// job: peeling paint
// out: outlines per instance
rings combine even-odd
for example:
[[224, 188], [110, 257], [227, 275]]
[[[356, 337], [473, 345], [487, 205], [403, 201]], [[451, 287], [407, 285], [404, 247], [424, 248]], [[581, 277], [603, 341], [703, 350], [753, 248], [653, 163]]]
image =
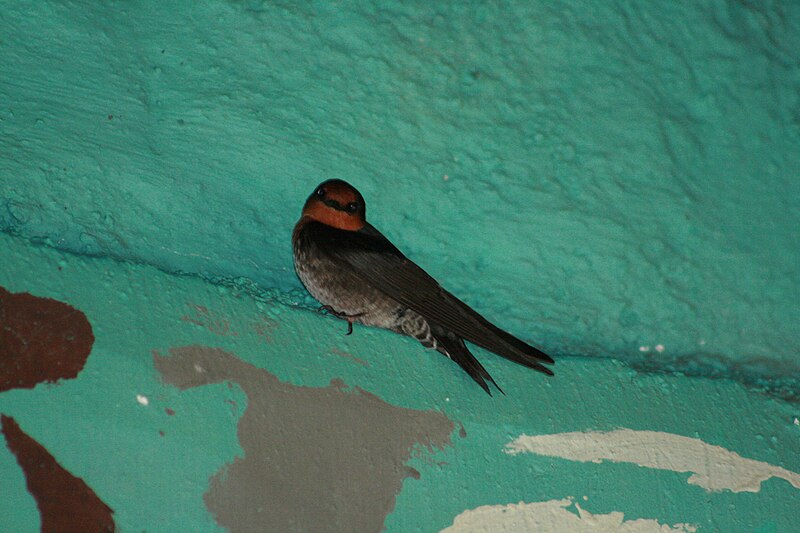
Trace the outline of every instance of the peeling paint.
[[342, 380], [334, 380], [325, 388], [298, 386], [282, 382], [268, 372], [242, 361], [229, 352], [210, 347], [190, 346], [170, 349], [168, 357], [154, 353], [154, 363], [164, 382], [185, 389], [226, 381], [238, 384], [247, 395], [248, 404], [238, 426], [238, 437], [244, 453], [211, 478], [209, 490], [204, 497], [206, 505], [219, 524], [233, 532], [254, 531], [374, 532], [381, 530], [406, 477], [419, 478], [421, 473], [405, 464], [422, 447], [431, 453], [448, 445], [455, 426], [444, 414], [431, 411], [417, 411], [394, 406], [361, 389], [347, 390]]
[[593, 514], [583, 509], [575, 502], [575, 511], [568, 509], [574, 504], [571, 499], [503, 505], [488, 505], [465, 511], [456, 517], [452, 526], [443, 529], [440, 533], [521, 533], [525, 532], [616, 533], [692, 533], [698, 530], [695, 526], [685, 524], [665, 525], [653, 519], [638, 519], [625, 521], [623, 512], [613, 512], [606, 514]]
[[52, 533], [72, 531], [99, 532], [114, 531], [113, 510], [101, 500], [85, 482], [64, 469], [44, 447], [24, 432], [13, 418], [2, 415], [2, 432], [5, 436], [9, 448], [15, 456], [25, 475], [28, 489], [35, 499], [41, 516], [41, 532]]
[[800, 474], [775, 465], [742, 457], [736, 453], [716, 445], [709, 444], [699, 439], [663, 432], [620, 429], [608, 432], [573, 432], [534, 436], [522, 435], [507, 445], [505, 451], [513, 455], [525, 452], [583, 462], [598, 462], [632, 463], [640, 466], [677, 472], [692, 472], [687, 483], [703, 487], [706, 491], [759, 492], [762, 482], [772, 477], [786, 480], [794, 487], [800, 489]]

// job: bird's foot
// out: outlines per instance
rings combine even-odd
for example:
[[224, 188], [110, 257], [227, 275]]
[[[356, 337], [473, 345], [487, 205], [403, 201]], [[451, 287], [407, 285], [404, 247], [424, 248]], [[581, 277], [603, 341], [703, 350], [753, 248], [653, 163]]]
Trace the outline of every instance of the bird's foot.
[[348, 332], [344, 335], [351, 335], [353, 331], [353, 320], [363, 315], [365, 313], [359, 313], [351, 315], [335, 310], [331, 306], [327, 305], [322, 305], [319, 309], [319, 311], [324, 311], [338, 318], [346, 320], [348, 323]]
[[336, 317], [345, 319], [349, 316], [345, 313], [337, 311], [329, 305], [321, 305], [318, 310], [321, 312], [325, 312], [332, 315]]

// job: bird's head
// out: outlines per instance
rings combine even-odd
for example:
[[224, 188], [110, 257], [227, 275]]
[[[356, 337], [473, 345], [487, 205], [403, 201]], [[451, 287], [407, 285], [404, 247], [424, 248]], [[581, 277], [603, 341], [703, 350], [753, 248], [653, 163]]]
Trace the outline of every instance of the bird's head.
[[333, 179], [321, 183], [308, 198], [302, 210], [302, 218], [319, 222], [338, 229], [353, 231], [359, 231], [366, 223], [364, 197], [352, 186], [343, 180]]

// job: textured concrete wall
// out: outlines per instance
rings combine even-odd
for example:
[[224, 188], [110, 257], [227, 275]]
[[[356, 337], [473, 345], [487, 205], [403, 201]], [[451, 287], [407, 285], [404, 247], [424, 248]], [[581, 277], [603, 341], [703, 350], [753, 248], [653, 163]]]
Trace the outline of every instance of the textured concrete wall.
[[[473, 520], [544, 520], [538, 528], [580, 520], [657, 520], [674, 528], [792, 530], [785, 510], [796, 497], [797, 408], [774, 399], [800, 397], [797, 326], [800, 314], [800, 7], [796, 2], [513, 2], [494, 7], [477, 2], [336, 5], [268, 2], [87, 3], [46, 1], [3, 4], [0, 32], [0, 276], [4, 306], [32, 301], [20, 293], [57, 300], [35, 305], [84, 313], [96, 339], [89, 352], [70, 360], [79, 376], [28, 372], [31, 391], [11, 377], [0, 400], [9, 452], [1, 465], [2, 487], [26, 495], [23, 453], [51, 453], [53, 474], [94, 489], [98, 524], [108, 519], [100, 503], [113, 509], [118, 526], [168, 531], [184, 525], [247, 529], [255, 503], [240, 499], [269, 472], [270, 461], [294, 465], [292, 454], [240, 465], [266, 428], [248, 422], [304, 419], [287, 442], [297, 443], [322, 421], [307, 420], [318, 401], [357, 421], [374, 409], [377, 440], [398, 439], [378, 449], [346, 440], [357, 425], [317, 439], [370, 450], [324, 487], [342, 487], [366, 475], [357, 465], [373, 465], [383, 473], [368, 512], [345, 505], [339, 518], [359, 516], [397, 531], [469, 528]], [[321, 179], [345, 178], [365, 193], [370, 220], [443, 284], [496, 322], [560, 358], [551, 382], [479, 353], [510, 396], [489, 399], [443, 360], [394, 335], [357, 328], [354, 338], [339, 338], [341, 324], [315, 316], [291, 269], [289, 234], [304, 198]], [[687, 467], [677, 473], [659, 463], [607, 455], [612, 442], [646, 449], [650, 433], [603, 433], [621, 428], [660, 432], [670, 460]], [[740, 476], [723, 487], [694, 484], [697, 454], [715, 453]], [[6, 500], [0, 529], [23, 530], [39, 518], [32, 498]], [[539, 441], [509, 448], [519, 436], [553, 435], [580, 448], [579, 432], [597, 445], [556, 457]], [[21, 349], [30, 321], [5, 326], [5, 353], [41, 354]], [[307, 410], [264, 413], [252, 406], [285, 402]], [[218, 369], [195, 384], [184, 374], [196, 364]], [[330, 453], [301, 481], [330, 473]], [[225, 468], [255, 475], [225, 486]], [[408, 423], [394, 430], [380, 424], [386, 415]], [[694, 378], [635, 372], [685, 371]], [[340, 524], [321, 511], [315, 523]]]
[[87, 5], [65, 2], [14, 3], [5, 7], [3, 16], [0, 227], [69, 250], [138, 260], [168, 270], [231, 278], [245, 276], [268, 288], [296, 288], [286, 239], [301, 200], [322, 177], [351, 179], [366, 194], [374, 222], [449, 286], [523, 336], [538, 339], [554, 352], [611, 356], [653, 364], [758, 372], [774, 379], [798, 374], [796, 325], [800, 320], [800, 180], [800, 7], [794, 2], [733, 3], [714, 1], [671, 4], [623, 2], [520, 2], [497, 7], [465, 3], [380, 3], [382, 7], [238, 2], [188, 6], [183, 2]]

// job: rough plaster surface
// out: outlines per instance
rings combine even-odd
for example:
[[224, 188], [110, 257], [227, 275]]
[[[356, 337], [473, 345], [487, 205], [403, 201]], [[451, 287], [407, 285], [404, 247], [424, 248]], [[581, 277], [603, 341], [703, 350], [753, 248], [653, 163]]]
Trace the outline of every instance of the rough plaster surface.
[[373, 221], [398, 245], [446, 285], [492, 319], [552, 352], [617, 357], [654, 369], [678, 368], [797, 391], [800, 293], [800, 65], [800, 3], [787, 1], [634, 2], [626, 0], [577, 4], [569, 1], [461, 2], [393, 1], [347, 6], [290, 2], [165, 2], [131, 5], [46, 0], [5, 3], [0, 28], [0, 228], [62, 249], [129, 259], [217, 280], [247, 277], [264, 289], [290, 291], [299, 287], [291, 270], [289, 232], [304, 198], [319, 180], [335, 177], [349, 179], [364, 191]]
[[419, 473], [405, 465], [419, 447], [432, 451], [448, 444], [455, 425], [443, 414], [431, 411], [423, 412], [393, 406], [362, 390], [346, 391], [341, 380], [325, 388], [296, 386], [282, 382], [272, 374], [242, 361], [224, 350], [199, 346], [171, 348], [168, 357], [154, 355], [155, 366], [165, 383], [185, 389], [227, 381], [239, 385], [247, 396], [247, 406], [238, 426], [238, 437], [244, 453], [212, 478], [204, 501], [218, 522], [233, 532], [376, 532], [381, 530], [406, 477], [419, 478]]
[[624, 520], [624, 513], [593, 514], [581, 508], [579, 504], [574, 504], [575, 511], [568, 509], [574, 505], [571, 499], [540, 502], [483, 506], [465, 511], [456, 517], [452, 526], [444, 529], [439, 533], [609, 533], [693, 533], [697, 531], [697, 527], [685, 524], [666, 525], [652, 519], [644, 519]]
[[736, 453], [719, 446], [709, 444], [699, 439], [655, 431], [637, 431], [626, 428], [608, 432], [572, 432], [552, 435], [520, 436], [506, 446], [506, 452], [513, 455], [521, 453], [532, 453], [583, 462], [597, 462], [632, 463], [643, 467], [670, 470], [676, 472], [691, 472], [688, 483], [702, 487], [708, 491], [760, 492], [762, 482], [774, 477], [785, 480], [800, 490], [800, 474], [775, 465], [742, 457]]

